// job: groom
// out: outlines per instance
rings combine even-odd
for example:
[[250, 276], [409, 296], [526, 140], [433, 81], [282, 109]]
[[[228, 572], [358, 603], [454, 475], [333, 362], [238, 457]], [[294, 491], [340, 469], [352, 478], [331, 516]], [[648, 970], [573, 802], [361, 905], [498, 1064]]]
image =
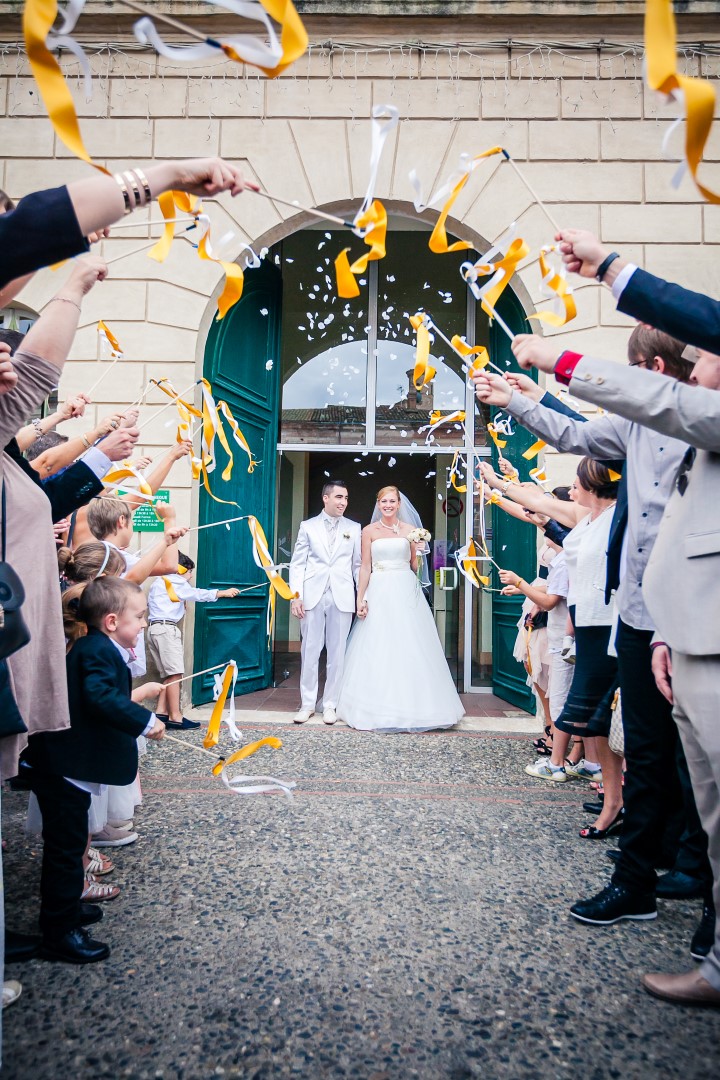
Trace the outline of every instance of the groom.
[[323, 696], [323, 719], [326, 724], [335, 724], [335, 712], [343, 670], [346, 642], [355, 608], [355, 591], [361, 560], [361, 525], [344, 518], [349, 493], [343, 481], [332, 480], [324, 485], [322, 493], [323, 509], [319, 515], [301, 523], [290, 565], [289, 586], [299, 597], [291, 603], [291, 611], [301, 622], [301, 708], [294, 718], [295, 723], [305, 723], [314, 713], [318, 695], [318, 669], [320, 654], [325, 644], [327, 653], [326, 679]]

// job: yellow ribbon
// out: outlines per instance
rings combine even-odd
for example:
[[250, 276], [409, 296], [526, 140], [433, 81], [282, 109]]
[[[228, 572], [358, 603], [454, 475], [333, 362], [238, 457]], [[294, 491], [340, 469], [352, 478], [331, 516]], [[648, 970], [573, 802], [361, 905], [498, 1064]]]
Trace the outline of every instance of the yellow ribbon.
[[[238, 443], [248, 456], [249, 462], [247, 471], [251, 474], [259, 463], [253, 456], [249, 446], [230, 409], [225, 401], [221, 401], [217, 403], [218, 411], [223, 413], [231, 428], [234, 440]], [[223, 443], [230, 455], [230, 464], [223, 474], [223, 478], [228, 480], [232, 466], [232, 456], [226, 443]], [[224, 437], [224, 430], [221, 436], [221, 442]]]
[[706, 200], [716, 204], [720, 203], [720, 195], [705, 187], [698, 179], [697, 172], [712, 125], [715, 105], [715, 90], [707, 80], [680, 75], [677, 71], [676, 23], [670, 0], [647, 0], [645, 14], [645, 55], [648, 83], [651, 88], [676, 98], [682, 93], [685, 110], [685, 159], [696, 186]]
[[622, 474], [619, 473], [611, 469], [608, 469], [609, 477], [612, 482], [619, 482], [622, 478]]
[[112, 357], [120, 358], [124, 355], [117, 339], [104, 322], [103, 320], [98, 320], [97, 329], [99, 335], [107, 340], [110, 347]]
[[165, 222], [163, 233], [161, 237], [148, 253], [148, 257], [162, 263], [168, 256], [175, 235], [174, 226], [177, 213], [195, 214], [199, 213], [199, 203], [198, 198], [188, 193], [177, 191], [167, 191], [158, 196], [157, 202]]
[[454, 335], [451, 340], [451, 344], [455, 351], [463, 357], [467, 357], [474, 356], [475, 358], [469, 366], [468, 370], [468, 374], [470, 378], [489, 364], [490, 360], [488, 350], [483, 346], [469, 346], [460, 335]]
[[[309, 41], [305, 28], [291, 0], [260, 0], [261, 5], [274, 21], [281, 25], [281, 40], [282, 56], [275, 68], [268, 68], [259, 64], [254, 65], [269, 78], [274, 78], [304, 54], [307, 49]], [[225, 54], [235, 62], [248, 63], [231, 45], [219, 41], [220, 46]]]
[[358, 296], [360, 291], [355, 278], [366, 271], [369, 262], [384, 258], [386, 253], [387, 214], [382, 202], [375, 199], [365, 212], [357, 217], [354, 224], [356, 228], [368, 230], [362, 239], [371, 249], [350, 265], [347, 254], [350, 248], [343, 249], [335, 260], [336, 282], [339, 297], [349, 299]]
[[446, 221], [453, 204], [465, 186], [473, 170], [482, 159], [501, 153], [502, 147], [493, 147], [473, 157], [467, 170], [459, 179], [442, 209], [429, 240], [429, 249], [435, 253], [445, 253], [471, 249], [475, 246], [471, 242], [459, 240], [449, 245], [446, 229]]
[[276, 593], [286, 600], [294, 600], [300, 595], [290, 588], [276, 568], [268, 548], [267, 539], [260, 523], [255, 516], [249, 515], [247, 519], [253, 542], [253, 554], [255, 562], [266, 574], [271, 586], [269, 596], [267, 629], [268, 637], [272, 636], [275, 614], [275, 601]]
[[496, 426], [492, 423], [487, 423], [487, 431], [499, 452], [507, 445], [507, 441], [500, 438], [497, 432]]
[[[465, 277], [468, 282], [471, 274], [476, 276], [491, 276], [490, 282], [481, 288], [475, 287], [476, 297], [480, 299], [483, 310], [492, 318], [499, 298], [509, 282], [519, 263], [529, 252], [529, 246], [522, 238], [518, 237], [513, 240], [500, 260], [488, 263], [481, 260], [465, 271]], [[470, 264], [464, 264], [465, 268]]]
[[480, 573], [478, 548], [476, 546], [474, 540], [470, 538], [464, 548], [460, 549], [457, 554], [456, 560], [461, 571], [473, 587], [478, 588], [482, 585], [488, 586], [490, 578]]
[[103, 476], [103, 483], [106, 487], [121, 483], [125, 479], [132, 478], [138, 481], [140, 492], [151, 499], [153, 498], [153, 493], [151, 488], [147, 481], [129, 461], [124, 461]]
[[[169, 577], [164, 576], [163, 579], [169, 599], [174, 603], [179, 603], [180, 599], [175, 591], [174, 586]], [[186, 568], [178, 568], [180, 570], [184, 571]]]
[[541, 249], [539, 257], [539, 265], [544, 287], [558, 297], [564, 312], [560, 314], [549, 309], [539, 311], [529, 316], [530, 319], [536, 319], [554, 327], [561, 327], [576, 317], [577, 310], [573, 294], [564, 277], [550, 266], [546, 259], [546, 254], [557, 249], [552, 245]]
[[235, 664], [229, 663], [224, 670], [221, 691], [214, 705], [203, 744], [205, 749], [210, 749], [216, 746], [219, 740], [220, 725], [222, 720], [222, 716], [234, 672]]
[[275, 749], [280, 749], [283, 745], [280, 739], [272, 736], [247, 744], [232, 754], [227, 759], [221, 758], [212, 769], [213, 776], [219, 776], [225, 768], [256, 753], [262, 746], [269, 746]]
[[224, 261], [213, 254], [210, 247], [210, 230], [208, 225], [207, 232], [202, 237], [198, 245], [198, 254], [201, 259], [214, 262], [221, 266], [225, 275], [225, 282], [222, 293], [218, 299], [218, 313], [216, 317], [218, 321], [222, 319], [230, 308], [239, 300], [243, 292], [244, 278], [243, 270], [237, 263]]
[[460, 452], [456, 450], [450, 468], [450, 481], [455, 490], [461, 493], [467, 492], [467, 486], [464, 484], [459, 484], [457, 481], [457, 472], [459, 461], [459, 456]]
[[93, 161], [84, 144], [72, 96], [58, 63], [45, 44], [57, 17], [58, 9], [56, 0], [26, 0], [23, 12], [23, 30], [27, 54], [36, 84], [54, 130], [60, 139], [73, 154], [107, 175], [111, 175], [107, 169]]
[[430, 347], [429, 330], [425, 315], [418, 313], [409, 317], [409, 321], [416, 333], [416, 356], [413, 374], [414, 387], [419, 391], [433, 380], [436, 374], [436, 369], [429, 364], [429, 351]]
[[543, 469], [537, 467], [529, 471], [529, 476], [537, 483], [542, 485], [543, 483], [547, 482], [547, 477]]
[[154, 385], [174, 401], [178, 407], [182, 406], [188, 413], [198, 418], [202, 418], [202, 413], [192, 404], [182, 399], [168, 378], [163, 378], [159, 379], [151, 379], [150, 383]]
[[530, 446], [527, 450], [523, 452], [522, 457], [526, 460], [531, 460], [536, 457], [539, 452], [547, 445], [543, 440], [539, 439], [535, 443]]

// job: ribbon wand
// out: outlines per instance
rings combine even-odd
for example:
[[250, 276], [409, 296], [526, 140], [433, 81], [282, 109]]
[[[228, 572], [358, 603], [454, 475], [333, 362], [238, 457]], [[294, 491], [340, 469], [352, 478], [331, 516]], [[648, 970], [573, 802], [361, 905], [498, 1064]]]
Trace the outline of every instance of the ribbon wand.
[[500, 149], [504, 158], [512, 167], [518, 177], [533, 197], [535, 201], [550, 223], [557, 234], [562, 231], [560, 226], [549, 211], [533, 187], [510, 155], [505, 149]]

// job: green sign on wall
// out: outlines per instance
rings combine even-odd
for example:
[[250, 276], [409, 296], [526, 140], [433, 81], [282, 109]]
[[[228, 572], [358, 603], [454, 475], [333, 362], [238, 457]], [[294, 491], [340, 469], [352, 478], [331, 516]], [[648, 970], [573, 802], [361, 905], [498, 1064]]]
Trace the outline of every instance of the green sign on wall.
[[[158, 518], [152, 505], [148, 503], [144, 503], [133, 513], [133, 527], [135, 532], [162, 532], [164, 529], [164, 522]], [[156, 494], [156, 499], [169, 503], [170, 501], [170, 493], [168, 489], [159, 489]]]

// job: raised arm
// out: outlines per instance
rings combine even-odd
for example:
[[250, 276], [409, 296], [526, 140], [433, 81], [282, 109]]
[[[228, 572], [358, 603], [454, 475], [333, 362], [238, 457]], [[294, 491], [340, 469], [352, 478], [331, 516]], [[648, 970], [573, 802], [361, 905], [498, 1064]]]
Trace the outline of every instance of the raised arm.
[[89, 400], [83, 393], [76, 396], [68, 398], [56, 411], [21, 428], [16, 435], [16, 439], [19, 449], [24, 452], [41, 436], [51, 431], [61, 423], [67, 420], [83, 416]]
[[501, 582], [508, 590], [509, 595], [511, 590], [516, 590], [532, 600], [535, 605], [544, 611], [549, 611], [554, 609], [563, 597], [548, 593], [545, 586], [539, 587], [528, 583], [515, 572], [506, 570], [499, 570], [499, 577]]
[[31, 464], [43, 479], [49, 478], [62, 469], [73, 463], [83, 452], [89, 450], [94, 444], [119, 426], [121, 416], [117, 414], [106, 417], [95, 427], [82, 435], [71, 438], [66, 442], [50, 448], [32, 460]]
[[583, 508], [579, 507], [575, 504], [556, 499], [535, 488], [530, 487], [510, 481], [501, 481], [496, 476], [491, 468], [481, 462], [480, 468], [486, 483], [493, 489], [501, 487], [505, 496], [522, 506], [544, 516], [549, 517], [573, 529], [588, 512]]

